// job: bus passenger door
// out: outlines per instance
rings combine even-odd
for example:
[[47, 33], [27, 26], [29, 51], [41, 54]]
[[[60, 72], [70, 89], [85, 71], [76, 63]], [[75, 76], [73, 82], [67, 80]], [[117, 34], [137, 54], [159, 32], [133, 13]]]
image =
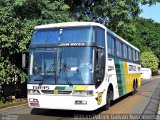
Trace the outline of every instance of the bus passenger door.
[[104, 75], [105, 71], [105, 57], [104, 50], [100, 48], [97, 48], [95, 51], [95, 77], [94, 75], [95, 80], [95, 84], [96, 88], [98, 88], [102, 82], [104, 78], [105, 73]]

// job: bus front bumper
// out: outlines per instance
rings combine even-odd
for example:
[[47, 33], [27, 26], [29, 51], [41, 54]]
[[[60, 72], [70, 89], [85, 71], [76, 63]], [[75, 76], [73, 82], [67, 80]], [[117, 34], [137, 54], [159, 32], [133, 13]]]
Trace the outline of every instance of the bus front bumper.
[[86, 97], [82, 96], [64, 96], [54, 95], [56, 96], [50, 95], [28, 95], [28, 103], [31, 108], [39, 108], [50, 109], [54, 109], [71, 110], [77, 110], [88, 111], [92, 111], [104, 105], [100, 104], [102, 105], [98, 105], [97, 101], [95, 97], [96, 96], [90, 96]]

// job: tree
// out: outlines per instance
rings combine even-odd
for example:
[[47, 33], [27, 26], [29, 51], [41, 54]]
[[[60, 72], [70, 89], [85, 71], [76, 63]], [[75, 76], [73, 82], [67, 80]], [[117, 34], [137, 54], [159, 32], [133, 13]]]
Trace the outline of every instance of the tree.
[[[157, 2], [160, 2], [159, 0], [139, 0], [135, 1], [119, 0], [105, 0], [101, 1], [97, 0], [0, 0], [0, 59], [0, 84], [7, 83], [15, 81], [16, 76], [23, 82], [26, 80], [27, 76], [21, 69], [21, 52], [27, 50], [31, 39], [32, 32], [35, 26], [42, 24], [62, 22], [71, 21], [92, 21], [94, 20], [103, 23], [104, 20], [108, 20], [107, 17], [109, 18], [109, 22], [106, 26], [117, 33], [124, 38], [127, 38], [128, 33], [132, 34], [135, 30], [134, 22], [136, 22], [132, 20], [137, 17], [141, 11], [139, 7], [139, 3], [145, 4], [149, 4], [151, 5]], [[158, 56], [159, 49], [152, 46], [152, 47], [155, 52]], [[142, 43], [149, 45], [152, 41], [146, 43], [141, 39]], [[138, 37], [137, 40], [138, 42]]]
[[[129, 0], [131, 1], [125, 0], [66, 0], [70, 6], [70, 10], [74, 17], [79, 21], [96, 21], [102, 23], [104, 23], [105, 20], [107, 20], [108, 24], [106, 24], [107, 27], [118, 34], [125, 37], [128, 33], [133, 34], [133, 33], [135, 30], [134, 22], [134, 18], [137, 18], [140, 13], [141, 13], [140, 4], [150, 4], [148, 5], [156, 4], [156, 2], [160, 2], [159, 0]], [[107, 19], [105, 18], [109, 18], [109, 20]]]
[[155, 72], [158, 70], [158, 59], [155, 54], [151, 51], [146, 51], [142, 53], [141, 56], [141, 64], [142, 66], [147, 68], [151, 68], [152, 71]]
[[5, 83], [9, 84], [10, 83], [14, 83], [17, 79], [21, 81], [19, 82], [23, 82], [26, 81], [27, 76], [21, 69], [21, 52], [27, 50], [31, 39], [31, 35], [33, 30], [36, 25], [43, 24], [61, 22], [69, 21], [73, 21], [72, 17], [70, 16], [69, 7], [68, 5], [63, 2], [65, 1], [58, 0], [54, 1], [50, 0], [44, 0], [46, 1], [40, 0], [2, 0], [4, 1], [0, 1], [0, 52], [0, 85]]
[[135, 27], [136, 31], [132, 34], [129, 34], [125, 36], [128, 37], [129, 42], [130, 42], [134, 45], [138, 47], [141, 51], [141, 52], [146, 51], [150, 51], [150, 50], [154, 52], [154, 53], [158, 58], [160, 62], [160, 24], [158, 23], [156, 23], [152, 20], [151, 19], [137, 18], [135, 21]]

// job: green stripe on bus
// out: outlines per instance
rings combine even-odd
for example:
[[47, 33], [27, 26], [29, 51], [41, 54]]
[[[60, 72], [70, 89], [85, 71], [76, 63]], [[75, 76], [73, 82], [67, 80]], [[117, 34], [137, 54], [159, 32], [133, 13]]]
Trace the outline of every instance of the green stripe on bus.
[[120, 65], [120, 73], [121, 71], [120, 75], [121, 73], [121, 78], [123, 89], [123, 95], [126, 94], [126, 83], [125, 78], [124, 69], [123, 62], [121, 61], [119, 61]]
[[117, 80], [118, 86], [119, 96], [121, 96], [125, 94], [126, 94], [126, 84], [124, 74], [124, 69], [123, 62], [118, 60], [115, 60], [115, 66], [116, 70]]
[[56, 85], [55, 90], [65, 90], [66, 86], [57, 86]]

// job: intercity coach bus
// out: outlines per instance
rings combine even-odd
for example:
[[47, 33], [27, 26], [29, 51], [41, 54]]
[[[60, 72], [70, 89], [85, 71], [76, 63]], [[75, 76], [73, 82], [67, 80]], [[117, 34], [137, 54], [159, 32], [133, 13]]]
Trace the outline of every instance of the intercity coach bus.
[[103, 106], [105, 110], [109, 109], [111, 102], [116, 99], [128, 93], [135, 93], [137, 88], [141, 85], [140, 61], [139, 58], [140, 53], [139, 49], [135, 47], [113, 32], [108, 29], [103, 25], [98, 23], [92, 22], [67, 22], [61, 23], [51, 24], [36, 26], [34, 30], [31, 42], [29, 48], [29, 79], [27, 84], [28, 94], [28, 103], [30, 107], [35, 108], [57, 109], [70, 110], [80, 110], [91, 111], [99, 108]]

